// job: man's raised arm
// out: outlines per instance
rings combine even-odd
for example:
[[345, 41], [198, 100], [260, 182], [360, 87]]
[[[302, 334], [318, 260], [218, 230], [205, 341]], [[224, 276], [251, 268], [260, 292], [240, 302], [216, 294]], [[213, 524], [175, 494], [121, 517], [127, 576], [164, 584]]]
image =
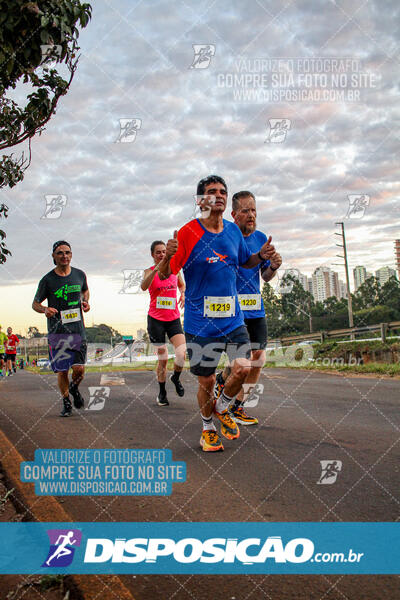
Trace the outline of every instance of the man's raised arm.
[[251, 255], [247, 262], [239, 266], [247, 269], [252, 268], [269, 259], [274, 255], [275, 251], [274, 247], [271, 243], [272, 237], [270, 236], [260, 249], [259, 252]]
[[171, 274], [170, 262], [172, 257], [175, 255], [178, 249], [178, 241], [177, 237], [178, 233], [175, 229], [173, 238], [168, 240], [166, 247], [166, 254], [164, 258], [158, 264], [158, 270], [161, 275], [166, 278]]

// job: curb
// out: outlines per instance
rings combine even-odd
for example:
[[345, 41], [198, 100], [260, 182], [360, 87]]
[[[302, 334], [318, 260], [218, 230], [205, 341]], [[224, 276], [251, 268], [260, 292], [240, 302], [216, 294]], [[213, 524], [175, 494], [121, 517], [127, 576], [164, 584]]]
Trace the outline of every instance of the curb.
[[[24, 459], [4, 433], [0, 429], [0, 460], [6, 476], [27, 508], [33, 520], [40, 522], [73, 522], [72, 518], [58, 502], [52, 496], [36, 496], [34, 489], [34, 484], [21, 482], [19, 478], [20, 474], [20, 464]], [[68, 575], [80, 591], [84, 600], [136, 600], [117, 575]]]

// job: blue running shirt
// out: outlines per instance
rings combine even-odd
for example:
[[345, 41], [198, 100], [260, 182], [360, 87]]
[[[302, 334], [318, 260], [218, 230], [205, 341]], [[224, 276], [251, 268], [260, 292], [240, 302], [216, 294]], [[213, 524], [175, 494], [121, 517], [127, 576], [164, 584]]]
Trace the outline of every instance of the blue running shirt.
[[[239, 266], [237, 276], [237, 288], [238, 294], [248, 296], [241, 298], [243, 312], [245, 318], [259, 318], [265, 316], [265, 311], [262, 296], [260, 300], [260, 308], [257, 310], [251, 310], [250, 307], [255, 303], [257, 295], [260, 295], [260, 270], [269, 266], [271, 261], [267, 260], [251, 269], [246, 269]], [[244, 237], [245, 242], [252, 253], [257, 253], [263, 245], [268, 239], [266, 235], [260, 231], [257, 230], [248, 236]]]
[[222, 337], [244, 324], [244, 317], [238, 302], [236, 284], [238, 266], [247, 262], [252, 254], [247, 245], [237, 225], [224, 219], [222, 232], [216, 234], [206, 230], [198, 219], [194, 219], [182, 227], [178, 233], [178, 251], [170, 260], [171, 272], [177, 274], [182, 267], [186, 283], [184, 325], [184, 331], [202, 337]]

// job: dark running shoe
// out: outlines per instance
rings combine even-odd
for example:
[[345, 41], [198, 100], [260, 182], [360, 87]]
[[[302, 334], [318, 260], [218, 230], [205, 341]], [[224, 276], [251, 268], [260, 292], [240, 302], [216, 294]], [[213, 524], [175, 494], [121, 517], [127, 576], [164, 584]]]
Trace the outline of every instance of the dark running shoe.
[[179, 397], [183, 397], [185, 392], [184, 393], [184, 388], [182, 384], [179, 379], [175, 379], [174, 375], [171, 375], [170, 379], [173, 384], [174, 384], [176, 391], [176, 392]]
[[77, 385], [71, 382], [69, 386], [69, 391], [73, 397], [73, 401], [75, 409], [80, 409], [84, 407], [84, 400], [81, 394], [80, 393]]
[[169, 404], [166, 393], [162, 395], [161, 391], [158, 395], [156, 400], [158, 405], [163, 406], [168, 406]]
[[63, 398], [63, 408], [60, 414], [61, 417], [69, 417], [72, 413], [72, 406], [69, 396]]

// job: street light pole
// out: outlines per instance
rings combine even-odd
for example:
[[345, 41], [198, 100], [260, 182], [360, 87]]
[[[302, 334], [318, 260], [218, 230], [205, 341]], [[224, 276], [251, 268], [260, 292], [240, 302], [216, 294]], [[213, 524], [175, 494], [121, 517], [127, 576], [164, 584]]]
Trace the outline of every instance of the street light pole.
[[[340, 225], [342, 232], [340, 233], [335, 233], [335, 235], [341, 236], [343, 244], [336, 244], [337, 246], [342, 247], [344, 252], [344, 256], [336, 255], [337, 256], [344, 259], [345, 272], [346, 276], [346, 283], [348, 302], [348, 309], [349, 327], [352, 328], [354, 327], [353, 313], [352, 304], [352, 300], [350, 290], [350, 284], [349, 275], [348, 262], [346, 242], [344, 226], [344, 222], [337, 222], [336, 225]], [[352, 334], [350, 339], [354, 339], [354, 334]]]

